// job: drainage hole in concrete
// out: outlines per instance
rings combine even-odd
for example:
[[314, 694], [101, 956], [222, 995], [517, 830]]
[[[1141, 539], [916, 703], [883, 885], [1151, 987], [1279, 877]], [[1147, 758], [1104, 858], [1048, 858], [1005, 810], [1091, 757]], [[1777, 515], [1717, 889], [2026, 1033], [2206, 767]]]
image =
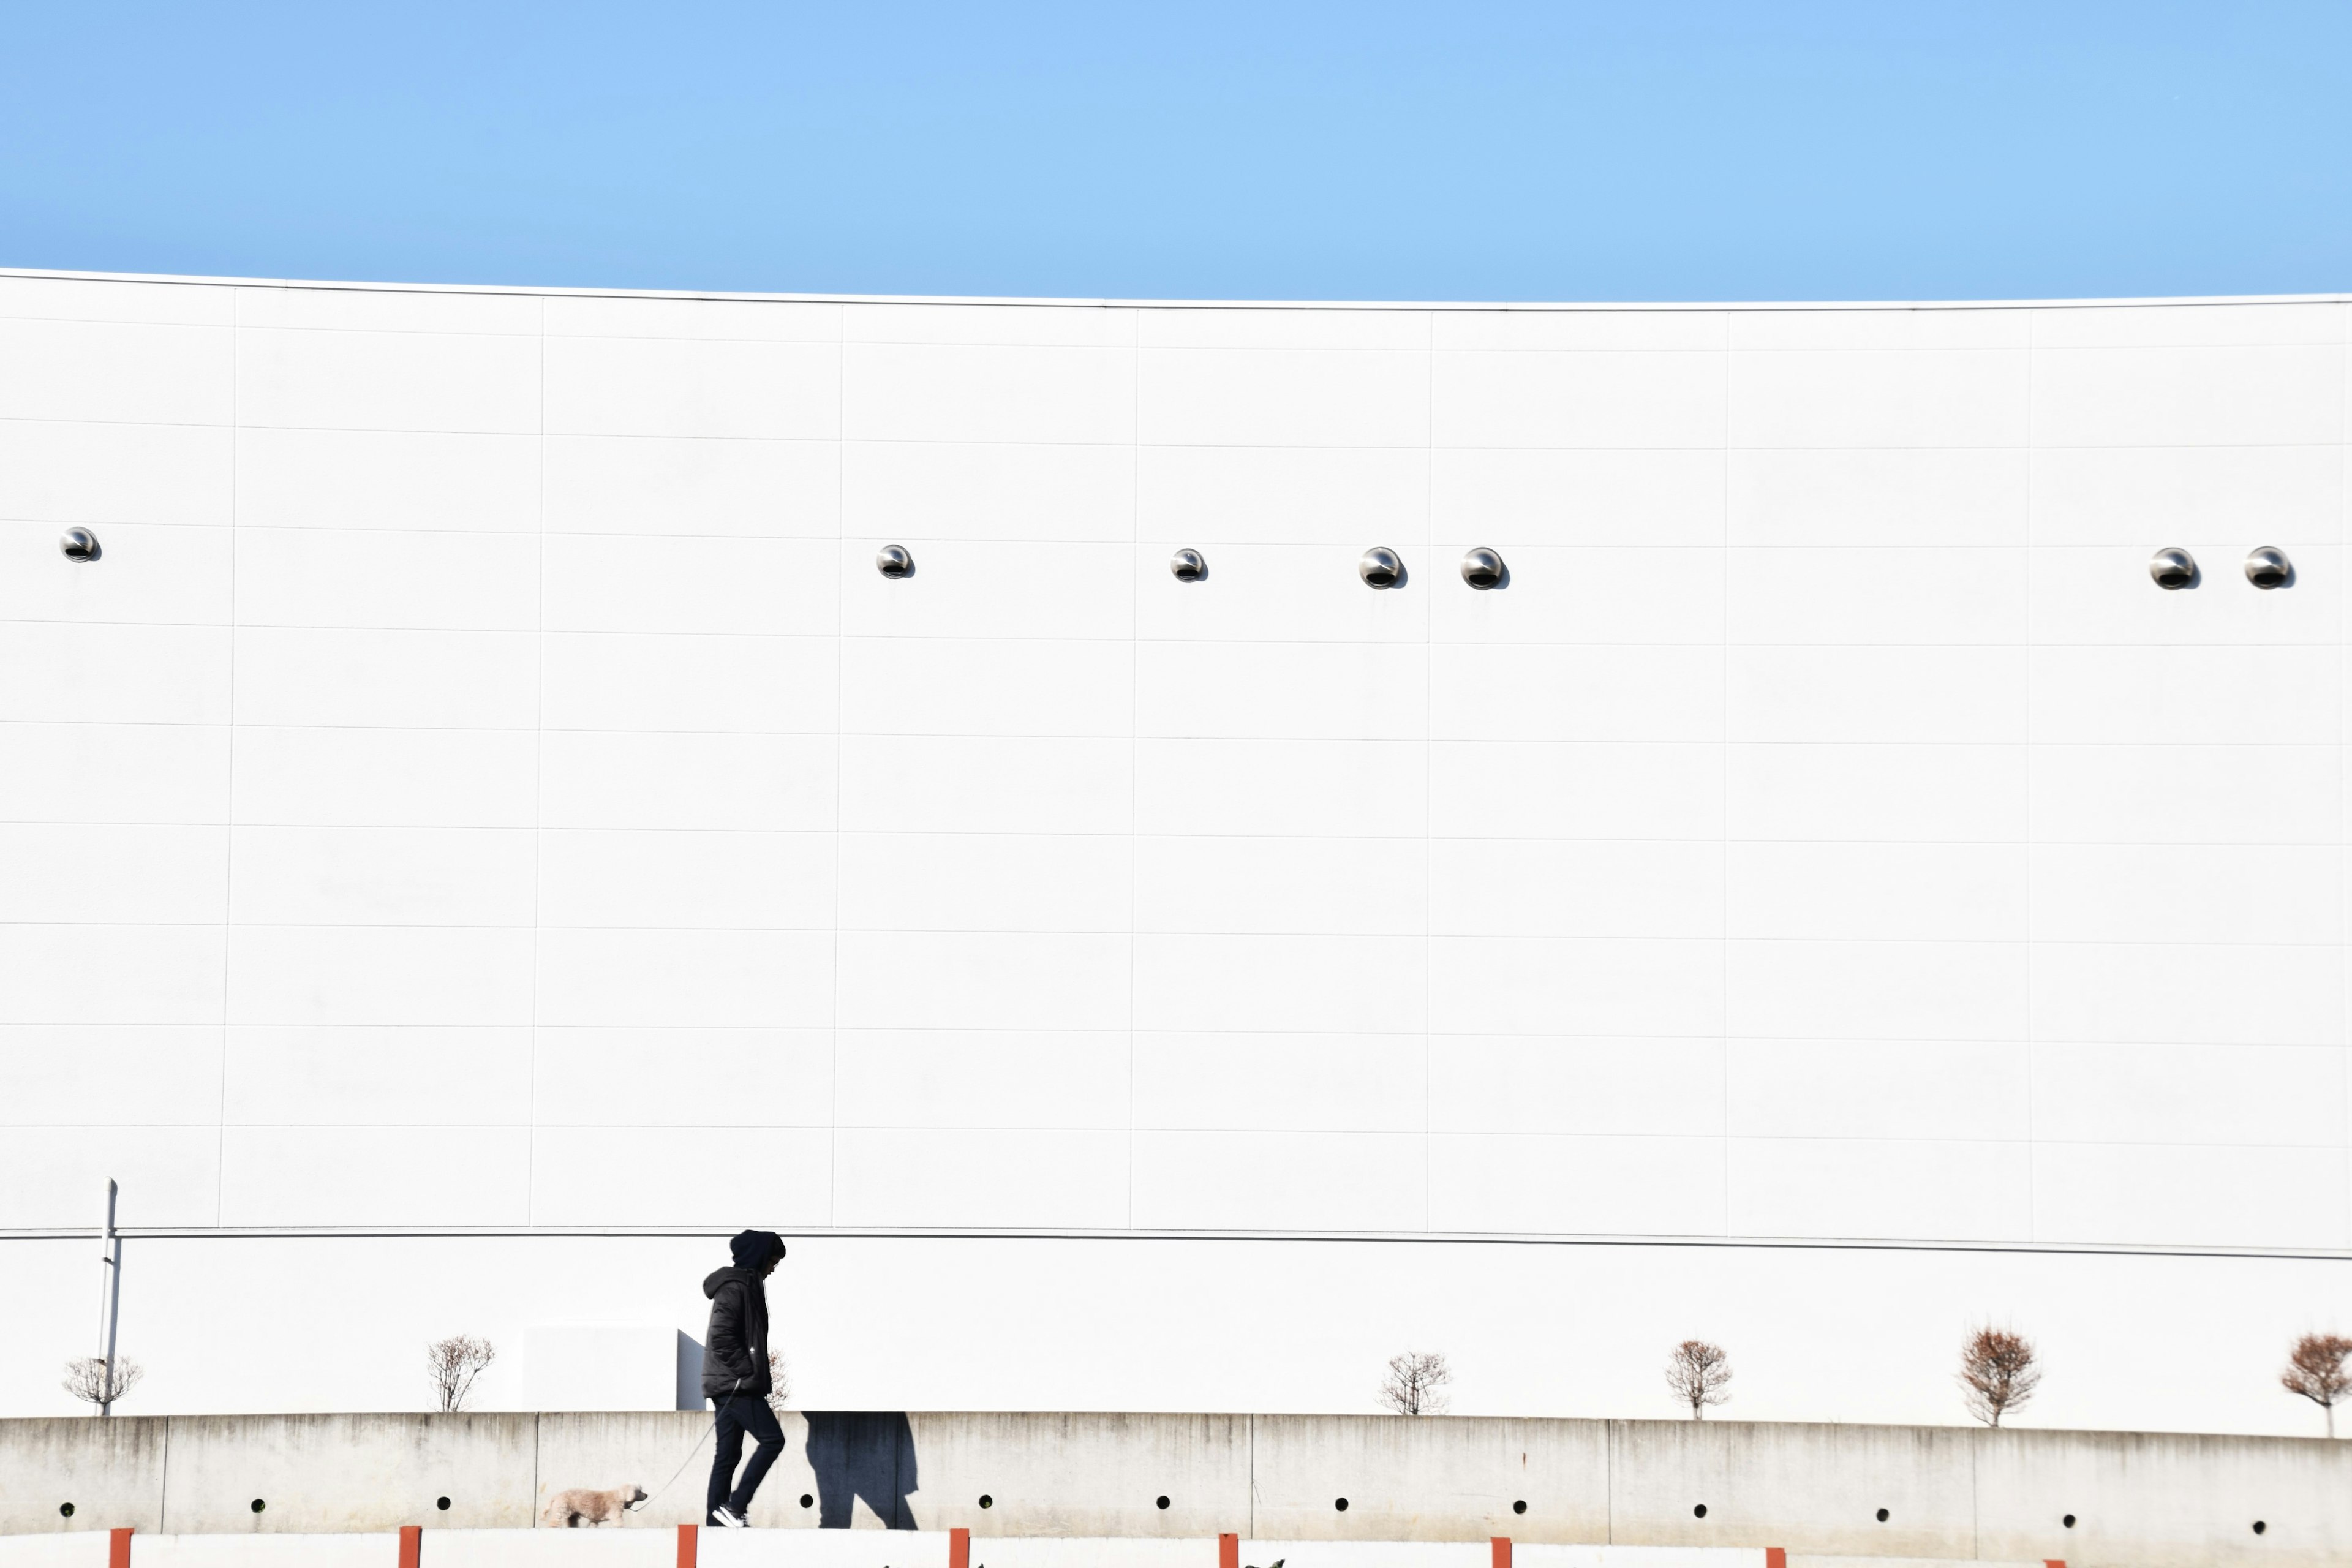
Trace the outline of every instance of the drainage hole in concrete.
[[450, 1498], [442, 1496], [436, 1499], [436, 1508], [441, 1511], [448, 1511], [452, 1506]]
[[804, 1510], [813, 1507], [814, 1500], [811, 1494], [803, 1494], [799, 1500], [799, 1505]]
[[1887, 1522], [1890, 1517], [1890, 1511], [1885, 1508], [1881, 1508], [1876, 1510], [1875, 1517], [1878, 1522]]
[[60, 1504], [59, 1512], [62, 1517], [70, 1518], [74, 1515], [75, 1506], [72, 1502], [68, 1501]]
[[2258, 1519], [2252, 1524], [2252, 1531], [2258, 1535], [2266, 1532], [2266, 1522]]
[[1165, 1510], [1171, 1507], [1171, 1499], [1165, 1495], [1161, 1495], [1156, 1498], [1156, 1506], [1159, 1510]]
[[2070, 1529], [2074, 1528], [2077, 1517], [2070, 1513], [2063, 1516], [2062, 1520], [2062, 1525], [2065, 1528]]
[[1349, 1500], [1343, 1496], [1335, 1500], [1335, 1510], [1344, 1512], [1349, 1509]]
[[1528, 1504], [1523, 1500], [1514, 1501], [1512, 1508], [1514, 1513], [1519, 1515], [1525, 1515]]
[[1693, 1512], [1695, 1518], [1703, 1519], [1706, 1516], [1707, 1510], [1706, 1505], [1702, 1503], [1695, 1506]]
[[251, 1511], [257, 1514], [263, 1512], [266, 1507], [266, 1500], [256, 1497], [250, 1503]]
[[992, 1496], [986, 1494], [982, 1494], [978, 1500], [979, 1506], [984, 1510], [992, 1508]]

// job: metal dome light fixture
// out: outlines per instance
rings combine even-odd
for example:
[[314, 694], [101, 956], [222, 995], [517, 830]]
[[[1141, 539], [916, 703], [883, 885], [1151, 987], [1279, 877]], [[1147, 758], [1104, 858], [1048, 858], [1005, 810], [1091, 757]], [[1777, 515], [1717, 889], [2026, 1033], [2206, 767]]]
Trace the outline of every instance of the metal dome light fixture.
[[60, 536], [59, 546], [62, 552], [68, 560], [78, 562], [91, 562], [100, 558], [101, 551], [97, 536], [91, 530], [82, 527], [71, 527]]
[[2158, 551], [2150, 560], [2149, 570], [2154, 581], [2161, 589], [2177, 590], [2191, 586], [2198, 578], [2198, 568], [2190, 552], [2178, 547], [2166, 547]]
[[1501, 556], [1492, 549], [1481, 546], [1474, 548], [1465, 554], [1461, 565], [1461, 572], [1465, 582], [1474, 589], [1489, 590], [1501, 584], [1507, 574], [1507, 568]]
[[884, 546], [878, 552], [876, 559], [877, 569], [885, 578], [901, 579], [910, 575], [914, 570], [914, 563], [910, 552], [898, 543]]
[[2267, 590], [2285, 585], [2292, 580], [2293, 567], [2285, 554], [2276, 547], [2264, 545], [2252, 551], [2244, 563], [2244, 572], [2249, 581], [2258, 588]]
[[1183, 547], [1175, 552], [1170, 563], [1171, 573], [1180, 583], [1197, 583], [1207, 575], [1206, 560], [1199, 551]]
[[1387, 589], [1400, 584], [1404, 575], [1403, 563], [1396, 552], [1386, 547], [1376, 546], [1367, 550], [1360, 559], [1358, 569], [1360, 577], [1373, 589]]

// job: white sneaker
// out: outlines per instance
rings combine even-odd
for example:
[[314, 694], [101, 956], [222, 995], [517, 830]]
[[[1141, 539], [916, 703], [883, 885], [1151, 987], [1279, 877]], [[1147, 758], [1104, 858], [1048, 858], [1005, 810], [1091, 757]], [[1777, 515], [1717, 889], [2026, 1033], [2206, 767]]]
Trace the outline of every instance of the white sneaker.
[[730, 1529], [749, 1529], [748, 1520], [736, 1514], [725, 1505], [721, 1505], [713, 1510], [714, 1516], [721, 1526]]

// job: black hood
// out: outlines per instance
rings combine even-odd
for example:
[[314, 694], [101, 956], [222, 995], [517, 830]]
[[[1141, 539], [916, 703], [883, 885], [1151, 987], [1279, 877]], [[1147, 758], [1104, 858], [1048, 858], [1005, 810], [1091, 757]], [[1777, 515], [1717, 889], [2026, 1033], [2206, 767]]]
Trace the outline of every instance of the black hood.
[[730, 1247], [735, 1266], [741, 1268], [756, 1269], [772, 1258], [781, 1260], [786, 1254], [786, 1247], [781, 1237], [772, 1231], [748, 1229], [730, 1238]]
[[706, 1298], [714, 1299], [720, 1288], [731, 1281], [739, 1281], [748, 1284], [758, 1284], [757, 1277], [746, 1270], [730, 1266], [719, 1268], [706, 1278], [702, 1286]]

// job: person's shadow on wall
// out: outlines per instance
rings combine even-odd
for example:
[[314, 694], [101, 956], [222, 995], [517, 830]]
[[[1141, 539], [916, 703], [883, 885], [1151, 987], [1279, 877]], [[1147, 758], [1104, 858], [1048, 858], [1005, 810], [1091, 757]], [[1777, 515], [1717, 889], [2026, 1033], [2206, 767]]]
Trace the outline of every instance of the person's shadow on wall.
[[913, 1531], [918, 1528], [908, 1495], [919, 1489], [918, 1460], [906, 1413], [806, 1412], [806, 1458], [817, 1480], [820, 1529], [845, 1529], [851, 1527], [854, 1503], [862, 1500], [887, 1529]]

